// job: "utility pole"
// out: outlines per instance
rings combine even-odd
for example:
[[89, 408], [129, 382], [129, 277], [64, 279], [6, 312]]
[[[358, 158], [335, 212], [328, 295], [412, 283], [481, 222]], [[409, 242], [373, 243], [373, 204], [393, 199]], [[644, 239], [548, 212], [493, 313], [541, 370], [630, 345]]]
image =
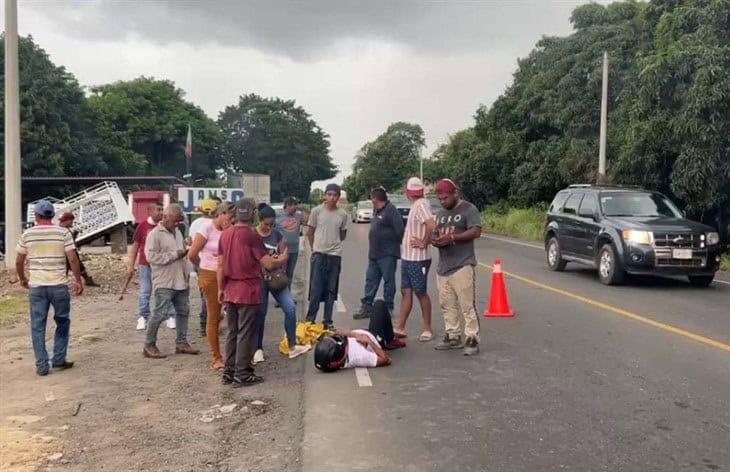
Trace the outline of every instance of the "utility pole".
[[420, 179], [423, 184], [423, 158], [424, 157], [420, 156], [420, 161], [419, 159], [420, 167]]
[[602, 90], [600, 126], [599, 157], [599, 164], [598, 177], [599, 183], [605, 180], [606, 174], [606, 145], [607, 123], [608, 74], [608, 54], [604, 50], [603, 61]]
[[5, 98], [4, 123], [5, 145], [5, 260], [6, 268], [14, 271], [16, 256], [16, 245], [21, 233], [21, 172], [19, 120], [20, 116], [19, 101], [18, 35], [17, 26], [17, 0], [5, 0], [5, 64], [4, 68], [5, 78]]

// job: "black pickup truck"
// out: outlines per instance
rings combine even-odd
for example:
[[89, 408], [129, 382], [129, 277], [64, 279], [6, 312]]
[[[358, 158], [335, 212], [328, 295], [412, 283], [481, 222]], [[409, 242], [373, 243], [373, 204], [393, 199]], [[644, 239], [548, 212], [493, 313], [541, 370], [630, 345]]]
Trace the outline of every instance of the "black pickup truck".
[[548, 210], [544, 230], [544, 240], [548, 268], [557, 271], [563, 270], [568, 262], [575, 262], [596, 268], [601, 282], [608, 285], [621, 284], [626, 273], [634, 274], [687, 276], [692, 285], [705, 287], [710, 285], [719, 266], [721, 245], [718, 232], [712, 227], [686, 219], [681, 211], [666, 197], [659, 193], [636, 188], [581, 185], [573, 185], [557, 193]]

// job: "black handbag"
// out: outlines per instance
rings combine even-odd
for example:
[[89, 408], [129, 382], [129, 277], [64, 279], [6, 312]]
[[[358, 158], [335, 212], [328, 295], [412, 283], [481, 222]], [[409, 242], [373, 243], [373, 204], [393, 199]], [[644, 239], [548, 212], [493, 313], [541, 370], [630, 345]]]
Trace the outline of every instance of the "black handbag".
[[264, 274], [264, 280], [267, 286], [271, 292], [277, 292], [282, 290], [288, 287], [288, 279], [285, 272], [280, 270], [280, 271], [271, 272], [267, 271]]

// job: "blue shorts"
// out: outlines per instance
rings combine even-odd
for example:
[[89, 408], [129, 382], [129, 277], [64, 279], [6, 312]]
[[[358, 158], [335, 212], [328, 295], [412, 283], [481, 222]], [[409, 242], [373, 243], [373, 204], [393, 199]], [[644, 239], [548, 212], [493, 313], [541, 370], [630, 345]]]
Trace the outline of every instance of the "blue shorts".
[[422, 295], [427, 293], [427, 282], [431, 261], [430, 259], [423, 261], [413, 261], [401, 260], [401, 289], [410, 289], [417, 295]]

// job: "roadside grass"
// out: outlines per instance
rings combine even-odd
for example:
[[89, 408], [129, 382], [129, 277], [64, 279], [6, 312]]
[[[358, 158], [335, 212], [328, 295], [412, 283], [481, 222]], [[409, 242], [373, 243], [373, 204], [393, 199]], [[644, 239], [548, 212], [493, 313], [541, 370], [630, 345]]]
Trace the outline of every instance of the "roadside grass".
[[545, 210], [540, 208], [529, 208], [525, 209], [511, 208], [507, 208], [502, 205], [493, 205], [484, 209], [481, 214], [481, 218], [485, 234], [498, 234], [525, 240], [537, 241], [541, 241], [543, 233]]
[[23, 295], [8, 295], [0, 298], [0, 327], [5, 327], [14, 324], [28, 314], [28, 297], [24, 293]]
[[721, 257], [721, 262], [720, 266], [721, 270], [726, 271], [730, 271], [730, 253], [723, 253]]

